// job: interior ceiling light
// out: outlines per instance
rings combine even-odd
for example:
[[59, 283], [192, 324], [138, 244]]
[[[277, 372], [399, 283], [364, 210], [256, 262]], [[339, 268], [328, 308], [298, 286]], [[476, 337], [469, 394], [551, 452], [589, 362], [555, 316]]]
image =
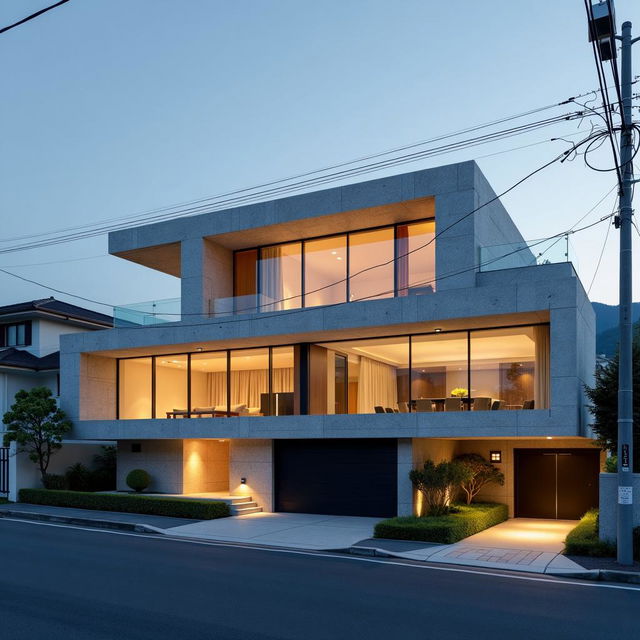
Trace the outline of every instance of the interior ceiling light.
[[443, 330], [440, 328], [436, 328], [433, 330], [437, 333], [439, 333]]

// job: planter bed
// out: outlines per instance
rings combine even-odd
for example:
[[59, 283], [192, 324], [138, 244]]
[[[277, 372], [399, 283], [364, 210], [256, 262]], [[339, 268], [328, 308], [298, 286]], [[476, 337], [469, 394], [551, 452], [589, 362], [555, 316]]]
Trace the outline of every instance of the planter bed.
[[507, 505], [498, 503], [477, 503], [469, 505], [463, 504], [454, 505], [457, 512], [442, 516], [404, 517], [397, 517], [381, 521], [375, 526], [374, 537], [383, 538], [451, 544], [506, 520], [508, 516], [508, 510]]
[[206, 500], [155, 497], [136, 494], [119, 494], [99, 493], [38, 489], [20, 489], [19, 494], [19, 501], [25, 503], [62, 507], [164, 516], [177, 517], [204, 520], [226, 517], [230, 515], [229, 507], [225, 502]]

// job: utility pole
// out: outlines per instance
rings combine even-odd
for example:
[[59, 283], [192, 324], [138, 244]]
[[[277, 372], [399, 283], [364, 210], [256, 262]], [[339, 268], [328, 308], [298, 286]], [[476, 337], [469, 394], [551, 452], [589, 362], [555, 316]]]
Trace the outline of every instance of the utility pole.
[[618, 463], [617, 562], [623, 565], [633, 565], [633, 407], [632, 350], [633, 331], [632, 323], [632, 193], [634, 180], [633, 171], [632, 75], [632, 45], [636, 40], [632, 39], [632, 24], [628, 21], [622, 24], [622, 36], [614, 36], [621, 41], [621, 72], [622, 122], [620, 137], [620, 153], [622, 181], [619, 202], [619, 216], [616, 221], [620, 231], [619, 278], [619, 373], [618, 396]]
[[621, 41], [620, 99], [621, 105], [619, 188], [619, 212], [615, 219], [615, 225], [620, 231], [619, 278], [619, 366], [618, 389], [618, 426], [617, 557], [618, 564], [633, 565], [633, 392], [632, 347], [633, 334], [632, 319], [632, 205], [634, 180], [633, 169], [633, 141], [634, 127], [632, 119], [632, 45], [640, 39], [632, 39], [632, 24], [628, 20], [622, 24], [622, 36], [616, 34], [615, 13], [612, 0], [602, 0], [594, 5], [591, 0], [585, 0], [589, 19], [589, 40], [593, 42], [596, 64], [600, 65], [599, 76], [604, 101], [606, 90], [603, 81], [602, 61], [609, 60], [617, 72], [617, 61], [616, 40]]

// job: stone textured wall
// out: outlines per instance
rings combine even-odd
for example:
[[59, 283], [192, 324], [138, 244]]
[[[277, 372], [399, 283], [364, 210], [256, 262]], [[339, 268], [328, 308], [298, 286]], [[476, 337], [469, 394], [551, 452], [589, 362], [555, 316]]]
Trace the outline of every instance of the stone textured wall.
[[[272, 440], [246, 440], [238, 439], [230, 441], [229, 490], [234, 495], [250, 495], [265, 512], [272, 512], [274, 507], [273, 494], [273, 447]], [[241, 477], [246, 477], [246, 485], [241, 484]]]
[[[600, 473], [599, 535], [601, 539], [607, 540], [615, 542], [617, 535], [617, 497], [618, 487], [617, 474], [611, 473]], [[633, 521], [634, 527], [640, 526], [640, 473], [632, 474], [630, 485], [633, 486]]]

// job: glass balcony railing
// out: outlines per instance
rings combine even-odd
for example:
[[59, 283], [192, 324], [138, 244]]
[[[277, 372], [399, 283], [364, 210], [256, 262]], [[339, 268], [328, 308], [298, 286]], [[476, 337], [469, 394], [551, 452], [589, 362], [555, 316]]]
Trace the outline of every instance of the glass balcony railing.
[[158, 300], [114, 307], [114, 327], [140, 326], [147, 326], [180, 321], [181, 319], [181, 298], [174, 298], [172, 299]]
[[572, 262], [577, 270], [577, 261], [574, 249], [567, 235], [556, 238], [546, 239], [542, 241], [533, 241], [489, 246], [480, 248], [480, 270], [481, 272], [564, 262]]
[[249, 314], [264, 313], [300, 307], [300, 298], [282, 301], [278, 301], [271, 297], [260, 294], [247, 295], [215, 299], [210, 301], [210, 315], [213, 317], [220, 317], [245, 314]]

